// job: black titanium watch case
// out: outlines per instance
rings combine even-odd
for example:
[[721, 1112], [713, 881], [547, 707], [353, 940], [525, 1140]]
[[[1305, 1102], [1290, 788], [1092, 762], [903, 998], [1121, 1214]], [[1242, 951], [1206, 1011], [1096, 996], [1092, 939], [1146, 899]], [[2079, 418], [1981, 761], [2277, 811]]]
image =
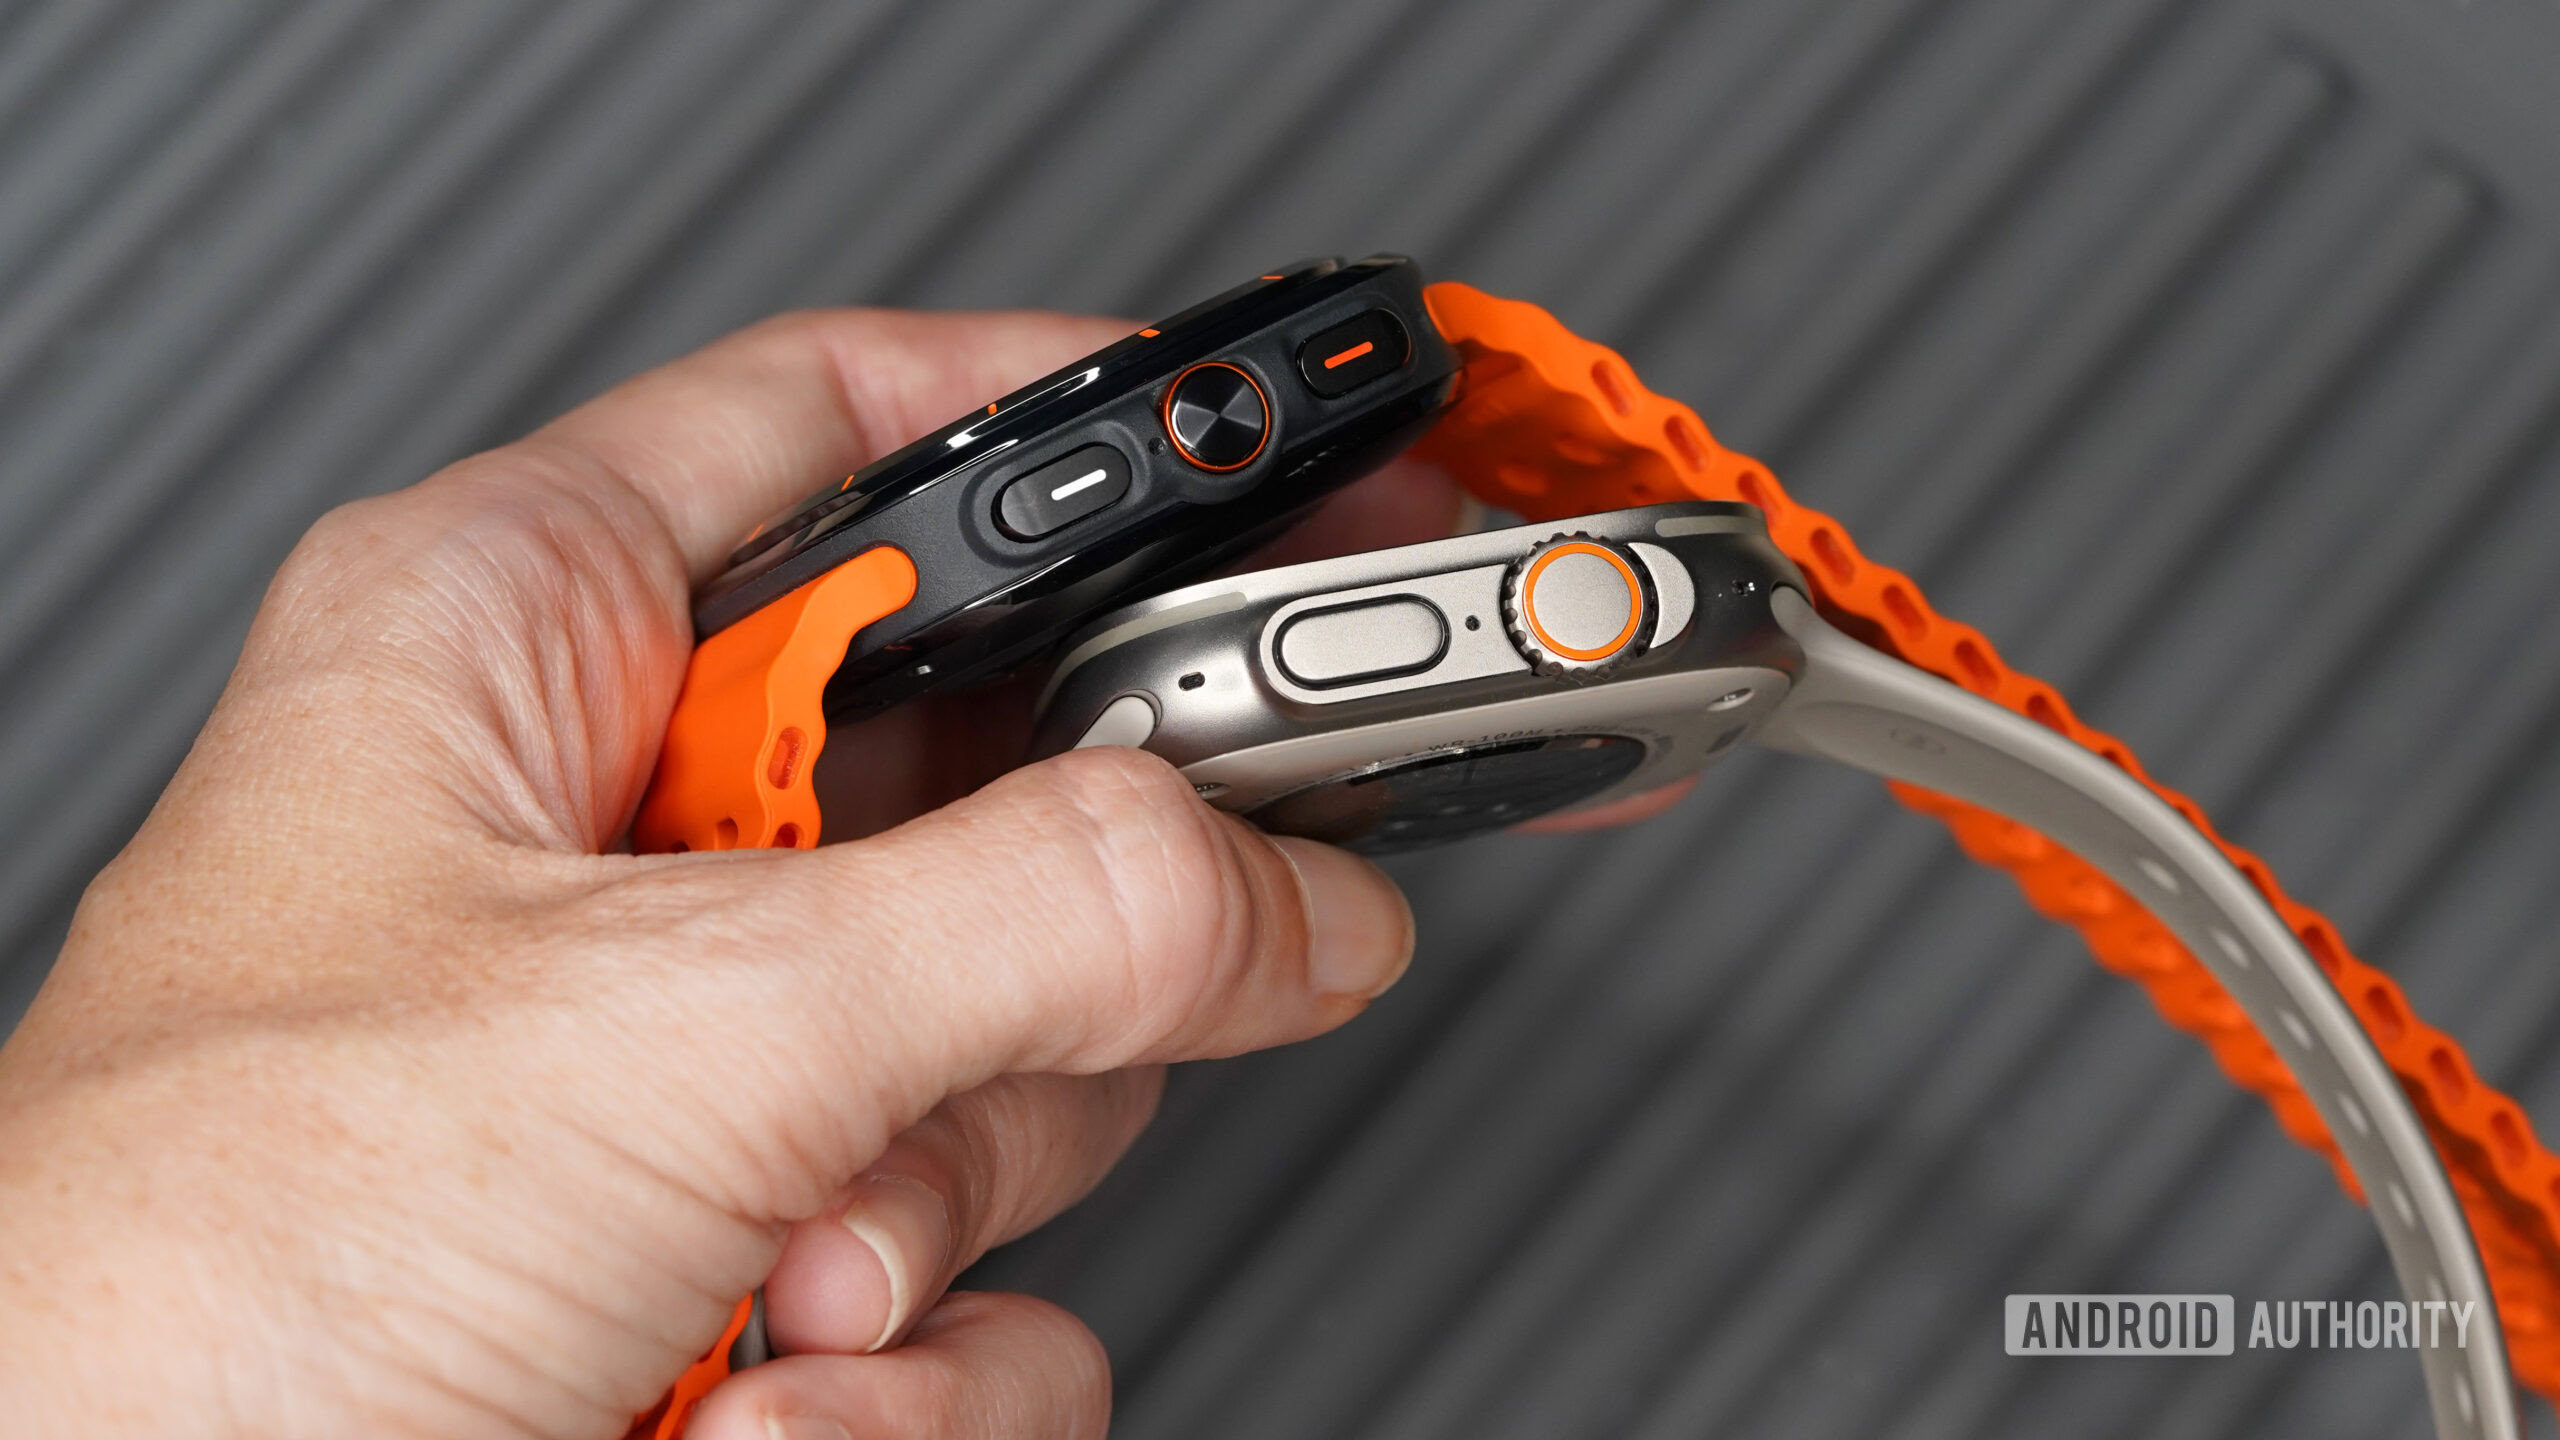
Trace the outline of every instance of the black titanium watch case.
[[[870, 548], [894, 544], [916, 563], [918, 592], [907, 606], [858, 634], [825, 694], [829, 719], [846, 722], [924, 692], [993, 676], [1026, 663], [1097, 611], [1205, 572], [1278, 532], [1316, 500], [1384, 463], [1423, 431], [1454, 397], [1460, 362], [1427, 317], [1418, 267], [1402, 257], [1379, 256], [1352, 263], [1319, 259], [1264, 276], [1115, 343], [885, 457], [756, 531], [696, 601], [696, 631], [707, 637]], [[1168, 391], [1204, 361], [1249, 375], [1267, 401], [1268, 435], [1245, 463], [1213, 470], [1184, 457], [1166, 431]], [[1353, 324], [1370, 342], [1355, 359], [1326, 372], [1313, 342]], [[1036, 496], [1006, 493], [1015, 482], [1053, 465]], [[1358, 377], [1352, 388], [1325, 395], [1308, 375], [1331, 383], [1346, 369]], [[1401, 342], [1393, 364], [1383, 365], [1384, 342]]]
[[[1198, 584], [1117, 610], [1079, 634], [1062, 658], [1042, 702], [1032, 750], [1038, 757], [1088, 743], [1138, 743], [1182, 768], [1207, 799], [1270, 828], [1380, 853], [1434, 844], [1642, 791], [1716, 762], [1776, 710], [1802, 666], [1802, 650], [1771, 616], [1771, 596], [1804, 580], [1768, 540], [1758, 511], [1744, 504], [1690, 502], [1617, 511], [1298, 565]], [[1602, 673], [1562, 672], [1538, 662], [1505, 606], [1534, 557], [1561, 546], [1625, 558], [1642, 592], [1642, 634]], [[1319, 646], [1288, 653], [1300, 626], [1342, 625], [1342, 671]]]

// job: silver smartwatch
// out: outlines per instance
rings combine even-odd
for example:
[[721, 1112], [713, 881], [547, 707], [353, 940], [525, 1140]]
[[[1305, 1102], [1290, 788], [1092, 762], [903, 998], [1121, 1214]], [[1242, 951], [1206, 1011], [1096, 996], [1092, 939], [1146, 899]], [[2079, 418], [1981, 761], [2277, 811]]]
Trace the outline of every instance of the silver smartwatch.
[[1858, 642], [1817, 615], [1804, 579], [1768, 540], [1755, 508], [1696, 501], [1626, 509], [1280, 568], [1190, 586], [1113, 612], [1084, 630], [1063, 655], [1041, 700], [1034, 754], [1095, 745], [1141, 746], [1175, 764], [1206, 800], [1269, 829], [1379, 853], [1431, 845], [1641, 793], [1704, 769], [1745, 741], [1843, 763], [1995, 811], [2074, 852], [2147, 906], [2215, 976], [2301, 1081], [2362, 1187], [2408, 1299], [2476, 1305], [2468, 1345], [2419, 1349], [2439, 1437], [2513, 1437], [2519, 1433], [2503, 1335], [2472, 1235], [2438, 1156], [2409, 1101], [2326, 976], [2249, 880], [2177, 811], [2111, 763], [2045, 727]]

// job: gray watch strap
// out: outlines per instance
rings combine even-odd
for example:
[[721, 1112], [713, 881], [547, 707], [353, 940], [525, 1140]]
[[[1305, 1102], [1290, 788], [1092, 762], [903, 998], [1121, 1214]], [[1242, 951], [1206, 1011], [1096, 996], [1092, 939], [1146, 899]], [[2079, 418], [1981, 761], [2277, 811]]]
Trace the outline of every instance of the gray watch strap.
[[2474, 1240], [2435, 1149], [2402, 1090], [2326, 976], [2261, 895], [2206, 837], [2138, 781], [2066, 737], [1843, 635], [1791, 588], [1773, 597], [1773, 613], [1806, 651], [1804, 674], [1756, 737], [1763, 744], [1844, 764], [1953, 796], [2028, 826], [2089, 862], [2151, 911], [2219, 981], [2281, 1056], [2321, 1114], [2367, 1196], [2400, 1284], [2412, 1301], [2477, 1302], [2467, 1347], [2419, 1348], [2438, 1436], [2510, 1440], [2519, 1433], [2503, 1335]]

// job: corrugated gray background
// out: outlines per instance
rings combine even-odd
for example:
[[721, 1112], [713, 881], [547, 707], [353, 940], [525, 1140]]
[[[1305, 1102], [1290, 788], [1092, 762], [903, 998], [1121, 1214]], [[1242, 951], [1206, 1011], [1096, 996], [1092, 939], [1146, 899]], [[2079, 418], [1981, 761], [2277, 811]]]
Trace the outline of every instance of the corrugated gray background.
[[[0, 7], [0, 830], [0, 1017], [37, 983], [78, 887], [127, 835], [200, 722], [270, 567], [314, 513], [503, 438], [620, 376], [777, 307], [843, 301], [1165, 312], [1281, 257], [1385, 248], [1558, 310], [1753, 452], [2205, 802], [2545, 1120], [2560, 1124], [2554, 841], [2560, 838], [2560, 455], [2560, 12], [2547, 0], [1334, 0], [345, 2], [32, 0]], [[2388, 1276], [2364, 1217], [2184, 1040], [1867, 781], [1746, 756], [1669, 819], [1598, 839], [1501, 839], [1402, 865], [1424, 919], [1423, 959], [1378, 1012], [1319, 1045], [1185, 1072], [1142, 1151], [1093, 1203], [984, 1268], [1074, 1305], [1113, 1348], [1127, 1437], [2413, 1436], [2425, 1421], [2406, 1357], [2259, 1352], [2224, 1360], [2025, 1362], [1998, 1353], [2006, 1291], [2213, 1290], [2252, 1299], [2380, 1294]]]

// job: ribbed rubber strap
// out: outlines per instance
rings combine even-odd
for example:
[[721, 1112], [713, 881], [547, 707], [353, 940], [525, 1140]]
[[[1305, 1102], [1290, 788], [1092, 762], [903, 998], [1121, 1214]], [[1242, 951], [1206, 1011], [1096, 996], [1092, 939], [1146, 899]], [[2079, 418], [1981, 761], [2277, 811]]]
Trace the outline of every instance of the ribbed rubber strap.
[[[2354, 958], [2326, 919], [2282, 893], [2264, 862], [2219, 837], [2194, 802], [2149, 778], [2125, 744], [2078, 721], [2053, 687], [2008, 668], [1980, 632], [1936, 614], [1909, 578], [1862, 555], [1836, 520], [1792, 501], [1763, 466], [1718, 446], [1693, 410], [1644, 389], [1618, 354], [1574, 335], [1543, 309], [1444, 281], [1425, 290], [1432, 319], [1465, 360], [1465, 394], [1413, 453], [1444, 467], [1481, 499], [1536, 521], [1689, 497], [1748, 502], [1764, 511], [1773, 540], [1806, 574], [1825, 619], [1863, 641], [2062, 733], [2140, 780], [2215, 842], [2265, 896], [2328, 975], [2411, 1096], [2445, 1162], [2483, 1255], [2519, 1382], [2560, 1400], [2560, 1160], [2540, 1145], [2521, 1106], [2479, 1079], [2455, 1041], [2417, 1018], [2392, 978]], [[2288, 1134], [2328, 1158], [2347, 1191], [2363, 1198], [2322, 1121], [2274, 1050], [2212, 977], [2132, 896], [2040, 834], [1973, 806], [1898, 784], [1897, 799], [1944, 822], [1970, 857], [2010, 873], [2037, 911], [2076, 928], [2102, 965], [2141, 984], [2169, 1022], [2203, 1040], [2233, 1081], [2265, 1099]]]
[[743, 848], [812, 848], [818, 843], [821, 817], [810, 779], [827, 735], [822, 696], [856, 631], [904, 606], [916, 591], [916, 570], [904, 552], [884, 546], [863, 553], [709, 638], [696, 649], [668, 726], [655, 774], [634, 826], [634, 847], [645, 853]]
[[[751, 848], [813, 848], [820, 838], [822, 816], [810, 780], [826, 739], [823, 693], [857, 631], [906, 605], [916, 590], [916, 570], [904, 552], [885, 546], [860, 555], [703, 642], [692, 657], [634, 833], [635, 848], [644, 853]], [[723, 1336], [681, 1376], [669, 1396], [634, 1421], [630, 1440], [677, 1440], [699, 1401], [728, 1373], [731, 1348], [752, 1313], [752, 1297], [741, 1302]]]

